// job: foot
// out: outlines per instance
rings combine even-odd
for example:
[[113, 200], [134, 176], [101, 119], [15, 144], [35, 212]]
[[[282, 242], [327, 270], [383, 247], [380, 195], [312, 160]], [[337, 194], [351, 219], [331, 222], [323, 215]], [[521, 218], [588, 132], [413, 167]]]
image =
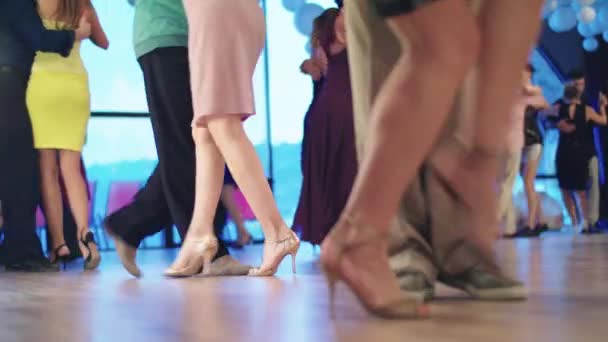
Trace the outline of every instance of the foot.
[[387, 236], [372, 227], [363, 229], [353, 224], [349, 218], [342, 218], [321, 245], [321, 262], [329, 281], [331, 306], [333, 309], [333, 289], [335, 281], [343, 281], [353, 292], [368, 312], [383, 318], [416, 318], [428, 316], [428, 308], [416, 299], [405, 297], [400, 288], [396, 278], [390, 267], [387, 252], [388, 243]]
[[61, 244], [54, 246], [53, 247], [53, 251], [50, 256], [49, 258], [49, 262], [53, 264], [58, 262], [60, 260], [66, 260], [70, 257], [71, 252], [68, 247], [65, 243], [61, 243]]
[[207, 267], [203, 271], [202, 275], [210, 277], [215, 276], [243, 276], [248, 275], [248, 273], [251, 268], [250, 266], [241, 264], [240, 262], [228, 255], [219, 258], [214, 261]]
[[538, 224], [535, 228], [536, 231], [540, 234], [544, 233], [545, 232], [549, 231], [549, 226], [545, 223], [541, 224]]
[[463, 291], [470, 295], [472, 298], [482, 300], [522, 300], [527, 299], [528, 293], [526, 288], [523, 283], [505, 276], [495, 271], [489, 271], [479, 268], [475, 268], [457, 275], [440, 274], [438, 280], [446, 285]]
[[537, 237], [540, 235], [540, 231], [529, 227], [524, 227], [519, 229], [514, 233], [507, 236], [510, 238], [526, 238]]
[[199, 274], [210, 265], [212, 260], [217, 253], [219, 246], [217, 238], [211, 235], [207, 235], [200, 238], [195, 238], [187, 237], [184, 242], [176, 260], [164, 273], [165, 276], [172, 277], [189, 277]]
[[417, 299], [421, 301], [427, 301], [431, 300], [434, 296], [434, 284], [429, 280], [425, 274], [419, 271], [411, 270], [413, 271], [407, 271], [397, 274], [397, 278], [400, 287], [404, 294], [408, 297]]
[[430, 165], [449, 191], [467, 206], [472, 219], [469, 234], [471, 243], [475, 245], [482, 255], [492, 259], [494, 255], [494, 246], [497, 239], [500, 235], [498, 229], [499, 225], [497, 211], [498, 205], [497, 201], [496, 178], [498, 171], [499, 159], [498, 155], [493, 155], [475, 150], [469, 151], [455, 142], [449, 144], [445, 144], [436, 150], [431, 160]]
[[251, 276], [273, 276], [277, 271], [278, 267], [282, 261], [287, 255], [291, 255], [292, 265], [292, 272], [296, 273], [295, 259], [300, 245], [300, 240], [294, 232], [286, 228], [284, 233], [278, 240], [272, 241], [266, 240], [264, 244], [263, 261], [260, 267], [251, 269], [248, 274]]
[[87, 228], [79, 232], [79, 244], [82, 255], [84, 259], [84, 270], [92, 270], [96, 269], [99, 265], [101, 261], [101, 257], [94, 238], [94, 234], [90, 231]]
[[136, 258], [137, 248], [130, 245], [110, 226], [106, 220], [103, 225], [108, 235], [112, 240], [114, 244], [116, 251], [123, 266], [128, 272], [135, 277], [141, 277], [142, 273], [140, 269], [136, 263]]
[[604, 232], [595, 225], [591, 224], [590, 224], [580, 232], [583, 234], [590, 234], [588, 235], [597, 234], [601, 234]]

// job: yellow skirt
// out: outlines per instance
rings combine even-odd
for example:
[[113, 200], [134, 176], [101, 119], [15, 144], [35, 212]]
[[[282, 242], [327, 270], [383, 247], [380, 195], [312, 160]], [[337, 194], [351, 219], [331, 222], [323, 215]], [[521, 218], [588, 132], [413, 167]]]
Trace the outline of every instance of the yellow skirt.
[[86, 74], [46, 71], [36, 71], [31, 74], [27, 92], [27, 104], [31, 120], [34, 138], [34, 146], [38, 149], [58, 149], [76, 151], [82, 151], [85, 140], [87, 126], [90, 116], [90, 96], [88, 82], [88, 78]]

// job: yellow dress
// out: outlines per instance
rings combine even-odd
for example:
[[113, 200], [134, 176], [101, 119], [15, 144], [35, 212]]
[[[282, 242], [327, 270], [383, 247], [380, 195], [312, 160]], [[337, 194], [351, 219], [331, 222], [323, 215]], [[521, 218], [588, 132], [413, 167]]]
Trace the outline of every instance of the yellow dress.
[[[34, 62], [27, 92], [27, 103], [33, 130], [35, 149], [58, 149], [76, 151], [81, 151], [84, 144], [87, 126], [90, 115], [90, 97], [87, 72], [80, 56], [80, 41], [76, 41], [72, 50], [67, 58], [54, 53], [37, 52]], [[42, 20], [47, 29], [56, 29], [64, 25], [50, 20]]]

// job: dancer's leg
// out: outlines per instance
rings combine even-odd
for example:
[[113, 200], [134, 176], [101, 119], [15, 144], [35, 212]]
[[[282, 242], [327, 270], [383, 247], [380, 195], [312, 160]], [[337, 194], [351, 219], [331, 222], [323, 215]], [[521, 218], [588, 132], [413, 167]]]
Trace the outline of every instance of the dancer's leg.
[[[194, 265], [200, 256], [201, 251], [197, 248], [197, 242], [204, 242], [210, 237], [216, 238], [214, 232], [214, 219], [216, 210], [220, 196], [223, 182], [224, 170], [224, 160], [208, 129], [203, 127], [194, 127], [192, 130], [192, 135], [195, 142], [196, 160], [196, 175], [195, 198], [194, 209], [192, 217], [192, 221], [188, 230], [184, 243], [176, 260], [169, 269], [182, 270], [186, 268], [190, 265]], [[209, 245], [204, 247], [212, 250], [216, 247]], [[209, 262], [212, 260], [204, 260], [204, 262]]]
[[[55, 251], [58, 247], [65, 244], [65, 239], [63, 229], [63, 205], [59, 180], [58, 151], [50, 149], [40, 149], [39, 154], [40, 169], [42, 192], [42, 202], [45, 217], [52, 242], [52, 247], [51, 254], [56, 251], [58, 256], [66, 256], [70, 253], [67, 246]], [[55, 261], [56, 255], [51, 255], [51, 261]]]
[[265, 237], [265, 243], [263, 263], [259, 270], [272, 270], [276, 267], [284, 255], [286, 245], [277, 243], [293, 237], [293, 233], [285, 223], [281, 216], [268, 183], [260, 160], [251, 142], [245, 132], [241, 121], [241, 117], [233, 115], [226, 115], [210, 119], [208, 123], [209, 130], [216, 144], [224, 158], [239, 188], [243, 193], [262, 227]]

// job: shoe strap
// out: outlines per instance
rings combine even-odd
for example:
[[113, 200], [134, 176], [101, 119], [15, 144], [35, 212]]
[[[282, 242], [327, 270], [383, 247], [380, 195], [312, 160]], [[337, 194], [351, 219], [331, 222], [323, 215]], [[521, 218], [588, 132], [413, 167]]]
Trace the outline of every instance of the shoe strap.
[[[340, 224], [336, 225], [329, 234], [338, 249], [338, 254], [340, 257], [344, 254], [355, 248], [374, 242], [381, 242], [389, 240], [390, 232], [379, 232], [375, 227], [363, 225], [358, 223], [348, 215], [343, 214], [341, 219], [345, 222], [341, 226]], [[354, 238], [349, 239], [348, 237], [351, 233], [351, 228], [357, 232]]]

